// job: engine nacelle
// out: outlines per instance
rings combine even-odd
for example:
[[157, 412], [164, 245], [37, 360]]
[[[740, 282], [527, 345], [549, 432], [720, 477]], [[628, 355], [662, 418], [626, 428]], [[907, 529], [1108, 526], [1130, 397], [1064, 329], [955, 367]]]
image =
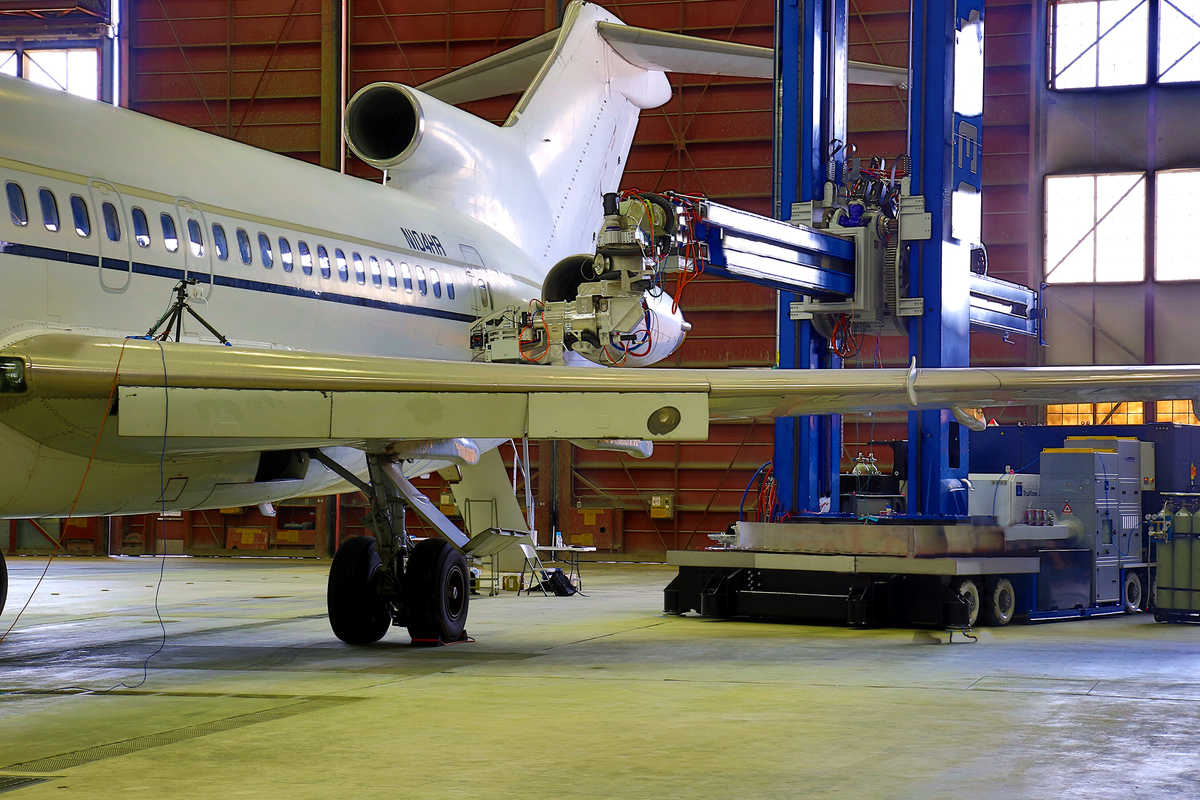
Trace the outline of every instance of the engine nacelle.
[[381, 170], [402, 170], [406, 175], [417, 176], [436, 173], [440, 179], [457, 179], [490, 176], [504, 141], [493, 124], [405, 85], [380, 81], [364, 87], [354, 94], [346, 108], [344, 129], [348, 145], [353, 153], [365, 162]]

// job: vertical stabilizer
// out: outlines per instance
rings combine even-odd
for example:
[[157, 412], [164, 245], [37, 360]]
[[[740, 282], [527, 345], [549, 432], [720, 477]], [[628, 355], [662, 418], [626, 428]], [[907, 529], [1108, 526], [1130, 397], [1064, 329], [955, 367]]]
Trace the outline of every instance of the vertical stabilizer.
[[601, 220], [601, 193], [617, 189], [627, 158], [641, 110], [664, 104], [670, 97], [670, 86], [663, 72], [635, 66], [622, 58], [602, 37], [597, 26], [600, 22], [619, 23], [616, 18], [595, 4], [577, 2], [569, 5], [555, 45], [505, 124], [506, 132], [519, 138], [518, 148], [527, 155], [548, 208], [549, 219], [527, 222], [547, 226], [542, 251], [531, 254], [548, 268], [565, 256], [593, 252], [594, 237]]

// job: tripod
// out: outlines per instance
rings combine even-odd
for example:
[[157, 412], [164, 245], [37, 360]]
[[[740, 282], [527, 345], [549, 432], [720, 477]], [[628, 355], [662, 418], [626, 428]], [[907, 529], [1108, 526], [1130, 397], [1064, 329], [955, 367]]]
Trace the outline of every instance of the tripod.
[[199, 283], [196, 279], [184, 278], [173, 289], [175, 300], [154, 325], [147, 331], [146, 338], [161, 341], [168, 341], [174, 328], [174, 341], [179, 342], [181, 337], [183, 315], [185, 311], [201, 324], [216, 338], [224, 345], [231, 346], [230, 342], [189, 305], [187, 295], [188, 287]]

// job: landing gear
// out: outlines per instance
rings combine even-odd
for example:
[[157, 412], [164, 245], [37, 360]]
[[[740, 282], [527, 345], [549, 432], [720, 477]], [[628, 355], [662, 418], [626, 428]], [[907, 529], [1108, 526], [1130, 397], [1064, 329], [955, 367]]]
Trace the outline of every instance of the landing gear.
[[6, 563], [3, 553], [0, 553], [0, 614], [2, 614], [5, 607], [8, 587], [8, 576]]
[[416, 545], [409, 559], [405, 592], [409, 610], [408, 630], [414, 642], [440, 641], [445, 642], [459, 641], [464, 637], [469, 601], [469, 576], [465, 556], [447, 541], [439, 539], [426, 539]]
[[[330, 569], [327, 597], [328, 614], [332, 630], [341, 641], [357, 645], [371, 644], [381, 639], [391, 625], [407, 626], [414, 643], [445, 643], [463, 640], [469, 603], [469, 573], [464, 555], [459, 549], [468, 539], [407, 480], [395, 458], [380, 454], [367, 454], [369, 481], [365, 482], [317, 449], [310, 455], [364, 492], [370, 504], [366, 522], [375, 537], [362, 536], [345, 540], [337, 550]], [[405, 527], [405, 511], [410, 508], [447, 537], [413, 542]]]
[[349, 644], [359, 645], [375, 643], [385, 635], [392, 622], [392, 612], [379, 585], [384, 576], [380, 571], [383, 567], [374, 537], [359, 536], [351, 538], [342, 543], [335, 554], [329, 575], [327, 595], [328, 616], [335, 636]]

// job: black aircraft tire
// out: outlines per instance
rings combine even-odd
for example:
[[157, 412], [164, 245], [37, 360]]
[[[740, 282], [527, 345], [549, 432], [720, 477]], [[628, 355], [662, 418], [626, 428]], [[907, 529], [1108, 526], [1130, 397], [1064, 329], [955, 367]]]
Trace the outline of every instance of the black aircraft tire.
[[463, 637], [469, 605], [469, 576], [465, 556], [445, 539], [426, 539], [415, 546], [408, 560], [405, 573], [406, 607], [409, 615], [408, 630], [413, 640], [457, 641]]
[[339, 639], [349, 644], [360, 645], [375, 643], [385, 635], [391, 623], [391, 616], [387, 601], [376, 593], [373, 578], [383, 564], [373, 537], [360, 536], [348, 539], [341, 544], [334, 557], [329, 574], [327, 597], [328, 616], [332, 630]]
[[1001, 577], [988, 580], [981, 601], [980, 615], [984, 624], [997, 627], [1007, 625], [1012, 620], [1015, 609], [1015, 592], [1012, 584], [1009, 579]]
[[8, 573], [5, 559], [3, 553], [0, 553], [0, 615], [4, 610], [6, 602], [8, 586]]

